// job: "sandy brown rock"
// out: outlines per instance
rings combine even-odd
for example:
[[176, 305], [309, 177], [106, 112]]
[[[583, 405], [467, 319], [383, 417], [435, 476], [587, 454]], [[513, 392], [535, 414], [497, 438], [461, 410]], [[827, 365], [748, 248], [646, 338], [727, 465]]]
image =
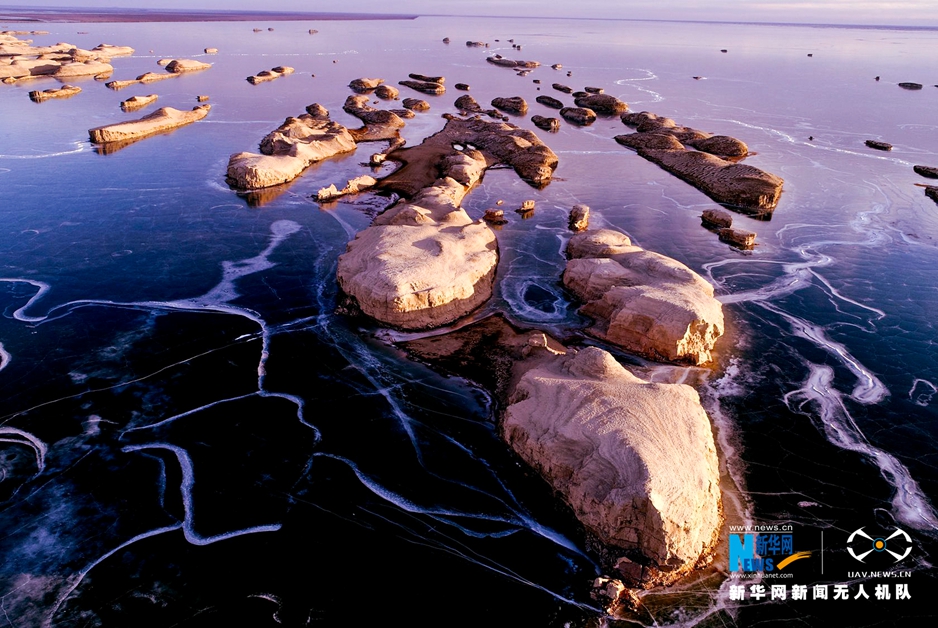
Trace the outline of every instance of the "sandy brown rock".
[[361, 93], [367, 93], [372, 91], [385, 82], [383, 78], [358, 78], [353, 80], [349, 83], [349, 87], [354, 91]]
[[348, 97], [343, 107], [344, 111], [360, 119], [366, 125], [359, 129], [348, 129], [355, 142], [387, 140], [396, 140], [400, 138], [399, 129], [406, 126], [401, 117], [391, 111], [375, 109], [369, 105], [369, 98], [364, 95], [354, 95]]
[[293, 180], [312, 164], [337, 154], [353, 151], [357, 145], [345, 127], [330, 120], [327, 111], [319, 105], [310, 105], [307, 113], [295, 118], [288, 118], [280, 127], [263, 138], [260, 145], [261, 154], [243, 152], [230, 155], [227, 171], [228, 185], [243, 190], [255, 190], [273, 186]]
[[115, 142], [125, 142], [140, 139], [155, 134], [174, 129], [202, 119], [207, 115], [210, 109], [210, 105], [200, 105], [187, 112], [167, 107], [162, 108], [138, 120], [126, 122], [89, 129], [89, 135], [92, 143], [101, 144]]
[[49, 99], [68, 98], [81, 92], [81, 88], [77, 86], [67, 85], [63, 85], [62, 87], [43, 90], [29, 91], [29, 97], [31, 101], [39, 103]]
[[149, 95], [136, 95], [120, 103], [121, 109], [126, 112], [136, 111], [153, 103], [158, 99], [158, 94], [151, 94]]
[[378, 181], [369, 175], [362, 175], [349, 180], [343, 189], [339, 189], [333, 184], [318, 191], [316, 199], [320, 202], [327, 202], [346, 195], [355, 194], [373, 187]]
[[707, 562], [719, 538], [722, 516], [718, 462], [710, 423], [695, 391], [687, 385], [650, 383], [633, 375], [606, 352], [593, 346], [571, 355], [557, 355], [544, 349], [517, 368], [523, 371], [512, 391], [500, 427], [504, 440], [560, 494], [592, 536], [606, 547], [604, 564], [638, 565], [637, 572], [625, 568], [622, 574], [633, 587], [669, 584]]
[[599, 93], [587, 93], [587, 95], [575, 98], [575, 106], [590, 109], [597, 113], [607, 115], [620, 115], [628, 110], [628, 105], [624, 102], [610, 95]]
[[938, 167], [933, 167], [920, 165], [916, 165], [912, 167], [915, 173], [927, 178], [938, 179]]
[[886, 142], [875, 140], [866, 140], [865, 145], [871, 148], [878, 150], [887, 151], [891, 151], [893, 147], [892, 145]]
[[[339, 260], [337, 277], [340, 286], [365, 314], [387, 325], [404, 329], [425, 329], [447, 324], [474, 310], [491, 296], [498, 255], [494, 234], [484, 223], [472, 221], [458, 203], [467, 191], [467, 186], [447, 176], [420, 192], [410, 200], [402, 200], [378, 218], [375, 224], [359, 233]], [[485, 164], [462, 164], [480, 176]]]
[[445, 88], [441, 83], [412, 80], [399, 81], [400, 84], [420, 92], [432, 95], [441, 95], [445, 92]]
[[537, 127], [550, 132], [557, 132], [560, 128], [560, 121], [558, 118], [550, 117], [546, 117], [538, 115], [533, 115], [531, 120]]
[[430, 105], [425, 100], [413, 98], [405, 98], [402, 102], [403, 107], [410, 110], [424, 112], [422, 111], [427, 111], [430, 109]]
[[589, 223], [590, 207], [584, 204], [577, 204], [572, 207], [568, 217], [568, 228], [574, 232], [581, 232], [587, 230]]
[[218, 49], [213, 47], [208, 47], [210, 48], [205, 48], [204, 51], [207, 54], [216, 54], [218, 53]]
[[100, 61], [88, 61], [84, 62], [76, 62], [63, 64], [51, 75], [58, 79], [62, 79], [86, 76], [93, 76], [113, 73], [113, 67], [108, 63]]
[[[752, 166], [732, 162], [708, 153], [687, 150], [681, 142], [698, 143], [696, 138], [687, 141], [686, 137], [697, 138], [700, 132], [685, 132], [683, 127], [677, 127], [672, 120], [642, 113], [637, 115], [627, 114], [621, 117], [626, 124], [637, 125], [639, 132], [614, 137], [618, 143], [636, 150], [638, 154], [696, 187], [716, 201], [758, 216], [768, 216], [776, 208], [782, 191], [783, 179]], [[729, 146], [736, 146], [748, 152], [744, 143], [716, 136], [705, 138], [713, 143], [710, 150], [730, 150]]]
[[730, 228], [721, 228], [716, 231], [720, 240], [738, 248], [746, 250], [752, 249], [755, 245], [756, 234], [752, 232], [748, 231]]
[[516, 96], [514, 97], [497, 97], [491, 101], [492, 106], [503, 111], [520, 115], [525, 115], [528, 110], [528, 106], [525, 100], [522, 97]]
[[552, 84], [552, 88], [556, 90], [565, 93], [570, 94], [574, 91], [571, 87], [557, 83]]
[[425, 139], [421, 145], [392, 152], [390, 156], [404, 165], [379, 183], [380, 188], [400, 193], [405, 197], [377, 218], [371, 227], [359, 233], [339, 260], [337, 277], [341, 288], [363, 313], [389, 326], [405, 329], [424, 329], [447, 324], [471, 312], [491, 297], [498, 256], [494, 233], [482, 222], [473, 222], [460, 206], [461, 200], [481, 178], [487, 167], [507, 163], [532, 184], [545, 184], [556, 165], [556, 156], [531, 133], [506, 124], [449, 117], [443, 130]]
[[564, 106], [563, 102], [555, 98], [544, 95], [536, 97], [536, 102], [544, 105], [554, 109], [562, 109]]
[[175, 74], [205, 70], [211, 68], [211, 64], [189, 59], [175, 59], [165, 66], [165, 69], [169, 72]]
[[744, 157], [749, 154], [748, 147], [744, 142], [729, 136], [717, 135], [701, 139], [687, 141], [686, 144], [701, 151], [725, 158], [735, 158]]
[[728, 228], [732, 226], [733, 219], [729, 213], [720, 209], [707, 209], [701, 215], [702, 221], [705, 226], [712, 228]]
[[463, 111], [474, 113], [482, 113], [482, 106], [470, 95], [466, 94], [457, 98], [454, 104], [455, 107]]
[[426, 82], [441, 84], [445, 84], [445, 77], [441, 76], [432, 76], [424, 75], [416, 73], [409, 73], [409, 78], [419, 81]]
[[598, 337], [632, 352], [657, 360], [702, 364], [711, 361], [713, 345], [724, 332], [722, 306], [713, 296], [712, 286], [686, 266], [668, 257], [632, 246], [628, 237], [620, 233], [604, 229], [575, 235], [568, 243], [567, 252], [569, 259], [563, 277], [564, 286], [586, 304], [579, 310], [595, 321], [588, 331]]
[[564, 119], [576, 125], [585, 126], [591, 125], [596, 119], [596, 114], [590, 108], [574, 107], [563, 107], [559, 113]]
[[295, 73], [295, 68], [288, 66], [277, 66], [273, 68], [259, 72], [255, 75], [249, 76], [245, 79], [252, 84], [258, 84], [274, 80], [280, 77]]
[[383, 84], [378, 86], [375, 90], [375, 95], [379, 98], [387, 100], [391, 100], [399, 98], [399, 90], [392, 86]]

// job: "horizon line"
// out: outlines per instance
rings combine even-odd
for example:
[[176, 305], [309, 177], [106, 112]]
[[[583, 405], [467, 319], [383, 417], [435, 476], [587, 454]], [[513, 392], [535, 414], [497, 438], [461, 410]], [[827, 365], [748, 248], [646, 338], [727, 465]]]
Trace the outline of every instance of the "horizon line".
[[[21, 5], [0, 5], [0, 20], [12, 22], [25, 19], [32, 23], [56, 23], [42, 18], [56, 15], [81, 16], [118, 16], [187, 17], [243, 17], [244, 21], [267, 18], [279, 21], [308, 21], [338, 19], [397, 19], [412, 20], [420, 17], [447, 18], [530, 19], [529, 15], [480, 15], [428, 13], [383, 13], [352, 11], [347, 12], [299, 11], [258, 11], [234, 9], [178, 9], [111, 7], [33, 7]], [[730, 25], [824, 27], [921, 31], [938, 30], [938, 25], [914, 25], [824, 22], [788, 22], [686, 19], [598, 17], [586, 16], [569, 17], [563, 16], [537, 16], [536, 19], [557, 20], [680, 23], [693, 24], [715, 24]], [[157, 23], [162, 20], [149, 20]], [[191, 20], [196, 21], [214, 21], [210, 20]], [[11, 15], [2, 15], [8, 11]]]

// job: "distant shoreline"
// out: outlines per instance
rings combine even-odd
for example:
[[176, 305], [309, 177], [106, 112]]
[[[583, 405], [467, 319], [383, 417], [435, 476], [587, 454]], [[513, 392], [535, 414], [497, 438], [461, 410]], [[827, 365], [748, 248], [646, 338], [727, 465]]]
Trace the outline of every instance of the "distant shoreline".
[[419, 16], [411, 15], [350, 13], [289, 12], [190, 10], [133, 9], [127, 8], [101, 9], [41, 9], [21, 7], [0, 7], [0, 22], [23, 23], [121, 23], [144, 22], [233, 22], [256, 21], [339, 21], [362, 20], [412, 20]]

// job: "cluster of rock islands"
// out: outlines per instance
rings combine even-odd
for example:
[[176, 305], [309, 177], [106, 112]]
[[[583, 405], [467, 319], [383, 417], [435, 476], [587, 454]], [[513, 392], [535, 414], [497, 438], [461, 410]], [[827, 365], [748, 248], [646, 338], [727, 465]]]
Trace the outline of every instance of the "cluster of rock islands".
[[[379, 78], [354, 78], [342, 110], [362, 122], [356, 129], [335, 122], [323, 106], [313, 103], [262, 138], [257, 151], [231, 154], [225, 175], [230, 186], [243, 192], [270, 189], [295, 179], [314, 163], [354, 150], [363, 142], [387, 143], [368, 159], [373, 167], [391, 161], [397, 167], [383, 177], [362, 176], [318, 190], [320, 203], [371, 189], [395, 199], [367, 228], [358, 233], [338, 260], [336, 280], [344, 295], [343, 311], [363, 315], [395, 330], [420, 331], [461, 325], [402, 343], [411, 354], [472, 378], [493, 390], [500, 402], [499, 432], [506, 443], [551, 486], [575, 513], [600, 564], [616, 577], [610, 608], [626, 606], [635, 601], [627, 589], [670, 584], [711, 561], [723, 521], [718, 460], [711, 425], [694, 388], [683, 384], [655, 383], [638, 377], [602, 348], [567, 346], [541, 331], [519, 329], [499, 313], [467, 324], [464, 319], [492, 298], [499, 258], [497, 224], [505, 222], [503, 209], [490, 209], [483, 219], [473, 219], [460, 204], [491, 167], [509, 168], [535, 189], [550, 184], [559, 158], [534, 132], [510, 123], [510, 116], [527, 116], [530, 105], [520, 96], [498, 97], [486, 108], [467, 93], [457, 98], [442, 130], [407, 148], [400, 134], [406, 120], [432, 107], [424, 98], [404, 97], [401, 108], [375, 108], [374, 103], [400, 101], [400, 89]], [[710, 284], [683, 263], [634, 245], [621, 231], [588, 228], [590, 208], [579, 204], [571, 210], [565, 269], [558, 279], [591, 323], [585, 332], [604, 344], [655, 361], [706, 366], [724, 332], [723, 310]], [[572, 106], [553, 96], [539, 95], [534, 102], [561, 118], [534, 114], [530, 121], [539, 129], [556, 132], [562, 122], [587, 126], [599, 117], [617, 117], [634, 132], [615, 136], [615, 141], [694, 186], [729, 209], [766, 219], [778, 205], [783, 185], [781, 178], [741, 162], [750, 152], [741, 140], [692, 129], [650, 112], [630, 112], [627, 104], [594, 86], [578, 91], [556, 82], [555, 91], [573, 98]], [[64, 43], [38, 48], [8, 33], [0, 34], [0, 78], [7, 83], [37, 76], [111, 76], [110, 57], [134, 53], [132, 49], [102, 44], [89, 52]], [[164, 107], [138, 120], [89, 129], [90, 141], [104, 145], [121, 144], [204, 118], [211, 107], [202, 103], [189, 112]], [[726, 242], [743, 249], [753, 247], [756, 234], [732, 228], [732, 215], [716, 207], [703, 212], [703, 224]], [[106, 84], [114, 90], [212, 67], [200, 61], [163, 59], [164, 70]], [[445, 77], [411, 74], [397, 85], [434, 98], [446, 94]], [[488, 56], [487, 63], [525, 75], [540, 63]], [[292, 74], [293, 67], [277, 66], [247, 78], [253, 85]], [[29, 93], [37, 101], [74, 95], [80, 88], [68, 86]], [[128, 97], [120, 106], [134, 112], [158, 100], [152, 95]], [[916, 166], [922, 176], [938, 178], [938, 170]], [[533, 200], [516, 210], [524, 217], [534, 210]], [[457, 82], [456, 89], [466, 93], [471, 86]], [[470, 48], [489, 44], [469, 41]]]
[[[519, 330], [498, 315], [406, 345], [410, 352], [441, 365], [474, 363], [477, 373], [498, 373], [490, 383], [504, 403], [499, 429], [505, 441], [555, 489], [583, 523], [591, 547], [618, 579], [634, 588], [671, 583], [710, 561], [723, 519], [717, 456], [710, 422], [693, 387], [649, 382], [631, 373], [603, 349], [566, 347], [542, 332]], [[405, 110], [374, 109], [367, 98], [386, 84], [381, 78], [353, 79], [344, 110], [360, 119], [364, 126], [352, 130], [332, 121], [323, 106], [311, 104], [305, 114], [292, 117], [261, 140], [259, 153], [240, 152], [229, 157], [227, 182], [236, 189], [255, 190], [289, 181], [314, 162], [355, 149], [358, 142], [389, 141], [388, 150], [371, 156], [371, 164], [394, 161], [399, 167], [382, 178], [356, 177], [343, 187], [324, 187], [316, 196], [323, 201], [371, 188], [398, 198], [355, 237], [338, 260], [337, 281], [346, 298], [344, 308], [399, 330], [429, 330], [453, 324], [479, 308], [492, 296], [499, 258], [497, 232], [484, 220], [473, 220], [460, 203], [491, 167], [508, 167], [534, 188], [548, 185], [558, 164], [558, 156], [532, 132], [506, 122], [503, 112], [525, 116], [528, 106], [521, 97], [495, 98], [487, 111], [467, 93], [455, 100], [459, 115], [445, 113], [445, 127], [413, 147], [403, 147], [399, 134], [405, 112], [429, 110], [426, 101], [405, 100]], [[563, 284], [593, 323], [586, 331], [597, 339], [653, 360], [696, 365], [711, 362], [713, 347], [724, 331], [723, 312], [710, 284], [681, 262], [633, 245], [627, 236], [614, 230], [587, 230], [589, 207], [577, 206], [571, 214], [571, 228], [579, 232], [569, 240]], [[722, 159], [746, 156], [743, 142], [697, 132], [693, 138], [662, 118], [658, 134], [641, 128], [642, 137], [664, 136], [709, 148], [704, 166], [691, 162], [684, 176], [718, 199], [767, 211], [775, 208], [782, 183], [778, 178]], [[624, 115], [628, 106], [614, 97], [590, 91], [576, 96], [575, 104], [597, 115]], [[444, 94], [445, 78], [413, 75], [399, 84], [426, 94]], [[493, 65], [518, 68], [504, 60]]]

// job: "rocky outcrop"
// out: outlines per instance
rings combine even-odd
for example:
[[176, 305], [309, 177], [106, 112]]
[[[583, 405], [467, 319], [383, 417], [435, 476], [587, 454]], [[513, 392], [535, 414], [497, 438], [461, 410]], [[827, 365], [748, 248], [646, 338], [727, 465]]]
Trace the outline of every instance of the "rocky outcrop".
[[552, 88], [556, 90], [564, 93], [571, 94], [573, 91], [571, 87], [557, 83], [552, 84]]
[[533, 467], [568, 504], [596, 542], [603, 544], [600, 550], [605, 566], [615, 568], [629, 585], [645, 587], [671, 583], [707, 562], [718, 540], [722, 519], [718, 462], [709, 420], [695, 391], [687, 385], [651, 383], [634, 376], [605, 351], [591, 346], [573, 354], [559, 355], [543, 341], [533, 343], [529, 359], [515, 370], [523, 371], [510, 393], [500, 428], [503, 437], [524, 461]]
[[468, 84], [464, 83], [456, 83], [454, 86], [455, 89], [462, 91], [468, 91], [470, 90], [470, 86]]
[[561, 110], [564, 106], [563, 102], [555, 98], [544, 95], [536, 97], [536, 102], [551, 108]]
[[387, 85], [379, 85], [375, 90], [375, 95], [379, 98], [386, 100], [393, 100], [399, 98], [399, 90], [393, 86]]
[[364, 95], [354, 95], [348, 97], [343, 107], [344, 111], [360, 119], [366, 125], [359, 129], [352, 129], [348, 131], [356, 142], [388, 140], [396, 141], [400, 139], [399, 129], [406, 126], [401, 117], [391, 111], [375, 109], [369, 105], [369, 98]]
[[122, 80], [112, 81], [104, 84], [110, 89], [119, 90], [137, 84], [148, 84], [180, 76], [178, 73], [160, 73], [148, 72], [138, 76], [132, 80]]
[[[476, 118], [465, 120], [446, 114], [447, 123], [443, 130], [425, 139], [420, 145], [395, 151], [389, 157], [401, 163], [401, 168], [384, 178], [379, 184], [380, 188], [409, 198], [422, 189], [431, 186], [440, 175], [441, 164], [445, 164], [448, 158], [458, 158], [467, 151], [478, 150], [485, 160], [486, 168], [502, 164], [511, 166], [519, 176], [531, 186], [541, 188], [548, 184], [558, 163], [558, 157], [532, 132], [504, 122], [490, 122]], [[449, 174], [461, 182], [464, 178], [453, 173]], [[463, 151], [457, 150], [454, 145], [463, 147]]]
[[887, 151], [891, 151], [893, 147], [891, 144], [884, 142], [876, 140], [866, 140], [865, 145], [871, 148], [878, 150]]
[[712, 136], [703, 132], [676, 125], [673, 120], [643, 112], [639, 114], [623, 114], [622, 121], [637, 128], [637, 133], [615, 136], [617, 142], [635, 150], [638, 154], [696, 187], [716, 201], [760, 217], [769, 217], [777, 205], [781, 195], [783, 183], [781, 178], [749, 165], [741, 164], [706, 152], [687, 150], [687, 146], [702, 146], [712, 151], [749, 153], [743, 142], [722, 136]]
[[136, 95], [120, 103], [121, 109], [126, 112], [136, 111], [153, 103], [158, 99], [158, 94], [151, 94], [149, 95]]
[[558, 118], [550, 117], [546, 117], [538, 115], [533, 115], [531, 120], [537, 127], [550, 132], [557, 132], [560, 128], [560, 121]]
[[697, 364], [710, 362], [714, 344], [724, 332], [722, 306], [713, 296], [713, 287], [686, 266], [668, 257], [633, 246], [626, 235], [609, 230], [598, 230], [575, 235], [568, 243], [567, 252], [569, 259], [563, 275], [564, 286], [584, 304], [579, 311], [595, 321], [588, 331], [593, 335], [632, 352], [657, 360]]
[[920, 165], [916, 165], [912, 167], [915, 173], [927, 178], [938, 179], [938, 167], [933, 167]]
[[526, 115], [528, 108], [528, 106], [525, 100], [521, 97], [515, 96], [517, 97], [497, 97], [491, 101], [492, 106], [500, 110], [519, 115]]
[[399, 81], [400, 84], [420, 92], [432, 95], [441, 95], [445, 93], [445, 88], [441, 83], [412, 80]]
[[210, 109], [210, 105], [200, 105], [187, 112], [167, 107], [162, 108], [138, 120], [126, 122], [89, 129], [89, 136], [92, 143], [99, 144], [105, 144], [115, 142], [122, 143], [136, 140], [183, 126], [202, 119], [207, 115]]
[[596, 114], [590, 108], [572, 107], [564, 107], [559, 112], [562, 117], [569, 122], [581, 126], [587, 126], [592, 124], [596, 119]]
[[417, 73], [409, 73], [409, 78], [419, 81], [426, 82], [441, 84], [445, 84], [445, 77], [441, 76], [432, 76], [424, 75]]
[[294, 73], [295, 69], [289, 66], [277, 66], [269, 70], [263, 70], [255, 75], [249, 76], [246, 79], [248, 82], [255, 85], [261, 83], [271, 81], [284, 76]]
[[572, 231], [576, 233], [584, 231], [588, 228], [589, 223], [590, 207], [584, 204], [575, 204], [571, 210], [568, 217], [568, 228]]
[[539, 67], [540, 63], [536, 61], [514, 60], [509, 59], [498, 56], [493, 56], [486, 59], [489, 63], [502, 67], [513, 68], [533, 69]]
[[171, 73], [176, 74], [199, 71], [205, 70], [211, 68], [211, 64], [189, 59], [175, 59], [165, 66], [166, 70]]
[[358, 78], [351, 81], [349, 84], [350, 89], [359, 93], [368, 93], [376, 89], [380, 85], [384, 83], [384, 79], [378, 78]]
[[482, 106], [475, 100], [473, 96], [466, 94], [456, 99], [454, 106], [459, 110], [472, 113], [482, 113]]
[[216, 54], [218, 53], [218, 49], [213, 47], [208, 47], [210, 48], [205, 48], [204, 51], [207, 54]]
[[110, 75], [113, 71], [113, 66], [106, 62], [102, 61], [89, 60], [84, 62], [76, 62], [61, 64], [51, 75], [58, 79], [63, 79], [87, 76], [101, 76]]
[[720, 240], [737, 248], [745, 250], [751, 250], [755, 245], [756, 234], [749, 231], [731, 228], [722, 228], [715, 230]]
[[912, 82], [901, 82], [897, 84], [901, 88], [908, 90], [919, 90], [923, 89], [923, 85], [918, 83]]
[[[468, 187], [447, 175], [408, 200], [401, 200], [378, 218], [372, 226], [359, 233], [339, 260], [337, 277], [341, 288], [365, 314], [387, 325], [404, 329], [425, 329], [447, 324], [474, 310], [491, 296], [498, 256], [495, 236], [485, 224], [473, 221], [459, 205]], [[462, 154], [462, 158], [450, 160], [467, 182], [474, 183], [484, 170], [484, 160], [475, 155]]]
[[337, 154], [354, 151], [356, 146], [355, 141], [345, 127], [330, 120], [327, 111], [318, 104], [307, 106], [307, 113], [295, 118], [289, 118], [277, 129], [266, 136], [260, 143], [261, 154], [243, 152], [230, 155], [227, 171], [227, 179], [230, 186], [243, 190], [256, 190], [281, 184], [293, 180], [312, 164]]
[[44, 90], [29, 91], [29, 97], [31, 101], [39, 103], [49, 99], [68, 98], [81, 92], [81, 87], [69, 85], [65, 85], [59, 88], [52, 88]]
[[624, 102], [610, 95], [599, 93], [589, 93], [586, 95], [575, 98], [575, 106], [590, 109], [599, 114], [610, 115], [620, 115], [628, 110], [628, 105]]
[[391, 152], [389, 156], [404, 165], [379, 183], [379, 188], [399, 193], [405, 197], [379, 216], [369, 228], [359, 233], [339, 260], [337, 277], [341, 288], [358, 309], [381, 323], [403, 329], [425, 329], [448, 324], [476, 309], [491, 297], [498, 255], [494, 233], [482, 221], [473, 221], [459, 204], [488, 167], [507, 163], [532, 184], [546, 184], [556, 164], [556, 156], [531, 133], [510, 125], [476, 119], [465, 120], [450, 116], [444, 129], [423, 141], [422, 145]]
[[430, 110], [430, 105], [425, 100], [412, 98], [405, 98], [402, 102], [403, 107], [410, 110], [422, 112]]
[[701, 218], [704, 226], [715, 229], [731, 227], [733, 220], [731, 215], [726, 211], [719, 209], [707, 209], [702, 213]]
[[377, 180], [369, 175], [364, 175], [348, 180], [345, 188], [339, 189], [333, 184], [318, 191], [316, 199], [320, 202], [327, 202], [346, 195], [355, 194], [371, 188], [377, 183]]

